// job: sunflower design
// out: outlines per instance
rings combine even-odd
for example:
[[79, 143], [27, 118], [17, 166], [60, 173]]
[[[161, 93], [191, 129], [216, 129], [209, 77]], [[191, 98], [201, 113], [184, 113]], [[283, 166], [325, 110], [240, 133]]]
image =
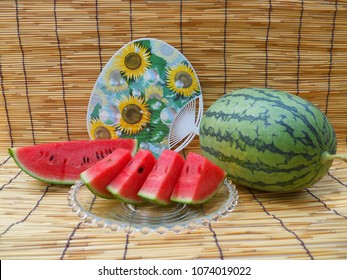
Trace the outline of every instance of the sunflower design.
[[117, 93], [118, 92], [123, 92], [128, 90], [128, 85], [126, 81], [122, 76], [120, 72], [115, 66], [116, 65], [111, 65], [111, 66], [107, 68], [103, 77], [105, 84], [106, 89], [111, 92]]
[[114, 139], [118, 138], [118, 136], [115, 130], [115, 128], [114, 126], [106, 125], [101, 121], [98, 119], [92, 119], [90, 123], [89, 131], [92, 139]]
[[139, 132], [149, 123], [151, 115], [149, 109], [148, 111], [148, 106], [143, 98], [130, 96], [129, 98], [125, 98], [120, 101], [118, 105], [119, 112], [121, 113], [119, 124], [117, 126], [118, 129], [124, 133], [129, 134], [135, 134]]
[[188, 97], [192, 96], [195, 93], [199, 90], [199, 85], [195, 75], [192, 69], [188, 66], [184, 64], [179, 64], [178, 66], [171, 68], [168, 69], [166, 73], [167, 83], [169, 89], [183, 96]]
[[120, 52], [120, 54], [115, 57], [113, 63], [115, 68], [119, 69], [122, 74], [128, 79], [132, 79], [136, 80], [145, 73], [147, 69], [151, 66], [149, 59], [150, 55], [147, 49], [140, 45], [135, 43], [131, 43], [123, 48]]
[[164, 59], [171, 65], [176, 65], [180, 62], [182, 61], [182, 57], [178, 51], [171, 46], [160, 41], [154, 40], [151, 43], [151, 49], [152, 53]]
[[163, 88], [159, 86], [155, 85], [151, 85], [147, 87], [144, 92], [146, 100], [149, 100], [154, 98], [159, 100], [162, 99], [163, 95]]
[[107, 95], [99, 88], [95, 87], [92, 92], [92, 96], [90, 101], [90, 105], [94, 107], [98, 105], [102, 104], [102, 105], [107, 103]]

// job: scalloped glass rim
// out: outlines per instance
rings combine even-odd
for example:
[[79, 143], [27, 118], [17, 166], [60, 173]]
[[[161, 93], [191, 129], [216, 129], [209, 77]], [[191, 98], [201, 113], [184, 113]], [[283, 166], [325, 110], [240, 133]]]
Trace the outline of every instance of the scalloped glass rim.
[[[161, 206], [148, 203], [148, 204], [137, 206], [121, 202], [122, 201], [98, 198], [87, 189], [81, 180], [77, 181], [70, 189], [68, 197], [69, 205], [76, 214], [87, 223], [96, 225], [101, 228], [109, 228], [114, 231], [123, 230], [127, 233], [140, 232], [145, 235], [154, 232], [161, 234], [171, 231], [178, 233], [193, 230], [201, 226], [208, 226], [210, 222], [214, 222], [227, 215], [233, 211], [238, 202], [238, 193], [236, 187], [230, 180], [226, 179], [215, 195], [207, 202], [201, 205], [174, 204], [170, 206]], [[100, 207], [94, 205], [95, 199], [99, 199], [99, 203]], [[114, 215], [112, 218], [112, 211]]]

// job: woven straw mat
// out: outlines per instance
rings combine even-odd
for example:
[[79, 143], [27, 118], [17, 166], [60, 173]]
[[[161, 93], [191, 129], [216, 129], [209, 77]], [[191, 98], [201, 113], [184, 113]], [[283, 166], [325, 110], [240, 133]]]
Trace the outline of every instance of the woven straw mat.
[[[68, 205], [67, 198], [70, 187], [43, 183], [32, 178], [18, 168], [7, 152], [7, 148], [57, 141], [88, 139], [86, 124], [86, 112], [91, 91], [102, 68], [116, 51], [131, 40], [148, 37], [162, 40], [174, 46], [188, 58], [198, 74], [203, 92], [204, 108], [208, 108], [217, 98], [234, 89], [248, 87], [274, 88], [298, 95], [317, 105], [328, 117], [336, 131], [339, 153], [347, 153], [347, 0], [315, 0], [173, 1], [136, 1], [122, 0], [70, 1], [5, 0], [0, 2], [0, 210], [0, 259], [347, 259], [347, 163], [336, 160], [325, 177], [313, 186], [292, 194], [269, 194], [238, 186], [239, 201], [234, 211], [218, 221], [189, 232], [143, 235], [139, 233], [130, 234], [88, 224], [79, 218]], [[198, 136], [183, 152], [200, 152]]]

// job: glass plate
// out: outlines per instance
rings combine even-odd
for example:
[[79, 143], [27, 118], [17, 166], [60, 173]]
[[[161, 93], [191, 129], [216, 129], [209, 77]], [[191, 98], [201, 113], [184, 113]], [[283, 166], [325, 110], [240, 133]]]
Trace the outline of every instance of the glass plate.
[[128, 233], [139, 232], [146, 235], [152, 232], [163, 234], [169, 231], [177, 233], [193, 230], [201, 226], [208, 226], [210, 222], [217, 221], [220, 217], [224, 217], [233, 211], [238, 201], [238, 193], [236, 188], [230, 180], [226, 180], [216, 194], [207, 202], [201, 205], [174, 204], [169, 206], [161, 206], [149, 203], [135, 205], [124, 203], [118, 200], [106, 199], [97, 197], [84, 185], [82, 181], [78, 181], [72, 186], [68, 197], [69, 205], [76, 214], [87, 223], [96, 224], [102, 228], [109, 228], [114, 231], [123, 230]]

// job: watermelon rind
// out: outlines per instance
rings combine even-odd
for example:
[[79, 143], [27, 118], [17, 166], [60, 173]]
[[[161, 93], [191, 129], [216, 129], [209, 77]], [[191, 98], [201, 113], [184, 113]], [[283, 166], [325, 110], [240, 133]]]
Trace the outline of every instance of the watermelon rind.
[[106, 187], [107, 190], [116, 198], [121, 201], [125, 203], [132, 204], [136, 205], [144, 203], [144, 202], [140, 197], [138, 201], [132, 200], [121, 195], [120, 194], [118, 191], [111, 187]]
[[95, 195], [102, 198], [109, 199], [114, 199], [114, 197], [112, 196], [108, 196], [100, 192], [97, 192], [95, 188], [90, 184], [88, 183], [90, 180], [85, 174], [81, 173], [80, 177], [83, 182], [88, 189]]
[[58, 184], [71, 185], [75, 183], [75, 182], [73, 179], [72, 181], [66, 180], [62, 181], [49, 179], [39, 176], [31, 172], [26, 168], [22, 165], [22, 164], [18, 159], [16, 152], [16, 149], [18, 148], [9, 148], [8, 151], [9, 155], [12, 157], [15, 162], [20, 168], [22, 170], [27, 174], [32, 177], [38, 180], [45, 182], [54, 184]]
[[146, 193], [142, 193], [140, 192], [139, 191], [138, 196], [149, 202], [160, 205], [164, 206], [169, 205], [171, 204], [165, 201], [161, 200], [157, 197], [154, 195], [150, 195]]
[[220, 189], [224, 184], [226, 177], [227, 176], [225, 176], [216, 189], [211, 195], [202, 200], [195, 200], [190, 197], [171, 197], [171, 201], [176, 202], [174, 203], [179, 203], [193, 205], [200, 205], [208, 202], [212, 200], [215, 195]]

